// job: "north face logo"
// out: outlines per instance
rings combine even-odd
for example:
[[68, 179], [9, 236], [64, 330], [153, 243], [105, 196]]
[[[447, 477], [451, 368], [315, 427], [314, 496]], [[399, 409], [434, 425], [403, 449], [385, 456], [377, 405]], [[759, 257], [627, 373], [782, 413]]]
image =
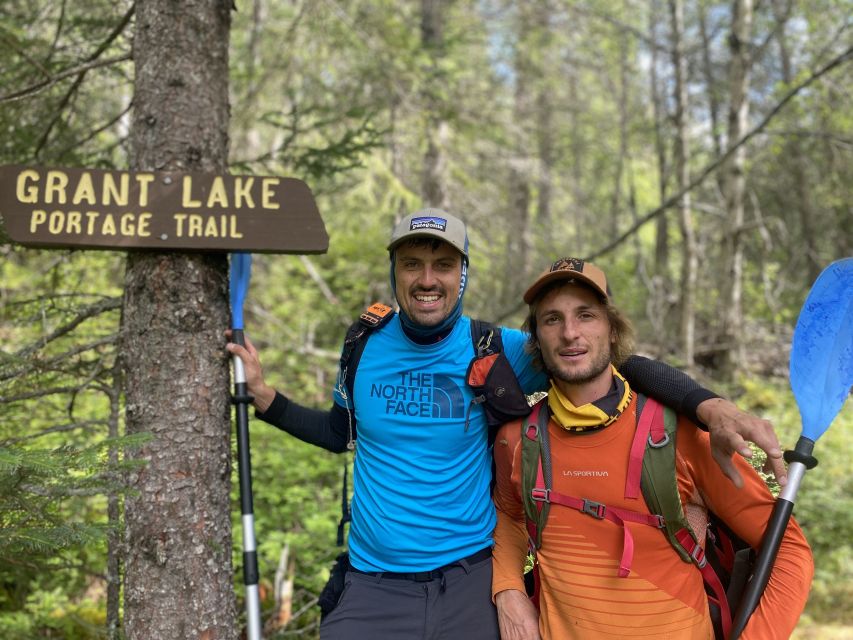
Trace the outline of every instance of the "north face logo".
[[448, 376], [437, 374], [406, 372], [401, 374], [399, 384], [371, 384], [370, 397], [385, 399], [385, 414], [415, 416], [429, 418], [463, 418], [465, 411], [465, 400], [461, 389]]

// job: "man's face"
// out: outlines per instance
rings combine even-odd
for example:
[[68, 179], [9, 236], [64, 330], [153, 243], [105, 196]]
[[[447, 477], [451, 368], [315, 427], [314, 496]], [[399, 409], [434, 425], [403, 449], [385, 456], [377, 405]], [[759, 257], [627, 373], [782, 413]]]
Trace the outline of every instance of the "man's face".
[[589, 383], [609, 374], [609, 367], [611, 360], [611, 345], [614, 339], [605, 306], [593, 292], [585, 286], [568, 283], [551, 290], [543, 296], [536, 306], [537, 336], [543, 360], [552, 377], [556, 380], [575, 385]]
[[450, 245], [442, 242], [434, 251], [429, 244], [415, 246], [404, 242], [395, 251], [395, 261], [396, 297], [400, 306], [415, 323], [426, 327], [438, 325], [449, 315], [457, 300], [460, 287], [462, 264], [462, 255]]

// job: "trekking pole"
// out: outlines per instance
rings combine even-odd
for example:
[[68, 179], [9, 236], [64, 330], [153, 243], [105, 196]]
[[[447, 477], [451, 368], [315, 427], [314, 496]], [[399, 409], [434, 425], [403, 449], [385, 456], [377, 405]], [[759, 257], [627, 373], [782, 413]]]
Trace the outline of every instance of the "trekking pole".
[[814, 444], [829, 427], [848, 397], [853, 381], [853, 258], [846, 258], [829, 265], [817, 278], [801, 310], [793, 336], [790, 360], [790, 382], [802, 419], [802, 433], [794, 449], [786, 451], [784, 456], [789, 465], [788, 482], [780, 493], [767, 526], [750, 581], [745, 588], [729, 640], [737, 640], [759, 602], [770, 576], [771, 570], [794, 506], [795, 498], [805, 471], [816, 466], [817, 461], [812, 455]]
[[[261, 621], [258, 582], [259, 576], [254, 526], [249, 433], [248, 426], [248, 406], [254, 399], [248, 395], [244, 366], [242, 360], [235, 354], [232, 359], [234, 370], [234, 395], [232, 399], [236, 409], [238, 468], [242, 522], [243, 546], [243, 570], [245, 590], [245, 602], [247, 617], [247, 640], [261, 640]], [[230, 286], [230, 298], [232, 314], [232, 333], [231, 341], [244, 347], [243, 322], [243, 304], [248, 288], [251, 270], [251, 253], [236, 253], [231, 255]]]

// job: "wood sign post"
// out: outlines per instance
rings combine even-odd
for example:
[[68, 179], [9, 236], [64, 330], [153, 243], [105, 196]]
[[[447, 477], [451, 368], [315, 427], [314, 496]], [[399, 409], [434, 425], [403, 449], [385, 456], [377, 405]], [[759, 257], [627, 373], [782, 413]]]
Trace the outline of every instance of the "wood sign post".
[[240, 176], [191, 173], [110, 171], [95, 169], [0, 166], [0, 215], [12, 240], [30, 247], [74, 247], [94, 249], [150, 249], [161, 250], [284, 253], [324, 253], [328, 248], [328, 236], [309, 187], [299, 179], [264, 176]]

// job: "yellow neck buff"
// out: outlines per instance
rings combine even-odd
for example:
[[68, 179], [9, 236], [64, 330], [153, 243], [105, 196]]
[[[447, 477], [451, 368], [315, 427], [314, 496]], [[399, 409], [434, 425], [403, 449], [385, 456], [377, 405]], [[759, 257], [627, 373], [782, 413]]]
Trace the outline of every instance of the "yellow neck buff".
[[613, 385], [609, 393], [595, 402], [582, 405], [577, 407], [557, 388], [552, 380], [548, 395], [548, 403], [553, 419], [565, 429], [571, 431], [582, 431], [605, 427], [614, 422], [629, 405], [631, 398], [630, 387], [622, 375], [611, 364], [611, 370], [613, 374]]

